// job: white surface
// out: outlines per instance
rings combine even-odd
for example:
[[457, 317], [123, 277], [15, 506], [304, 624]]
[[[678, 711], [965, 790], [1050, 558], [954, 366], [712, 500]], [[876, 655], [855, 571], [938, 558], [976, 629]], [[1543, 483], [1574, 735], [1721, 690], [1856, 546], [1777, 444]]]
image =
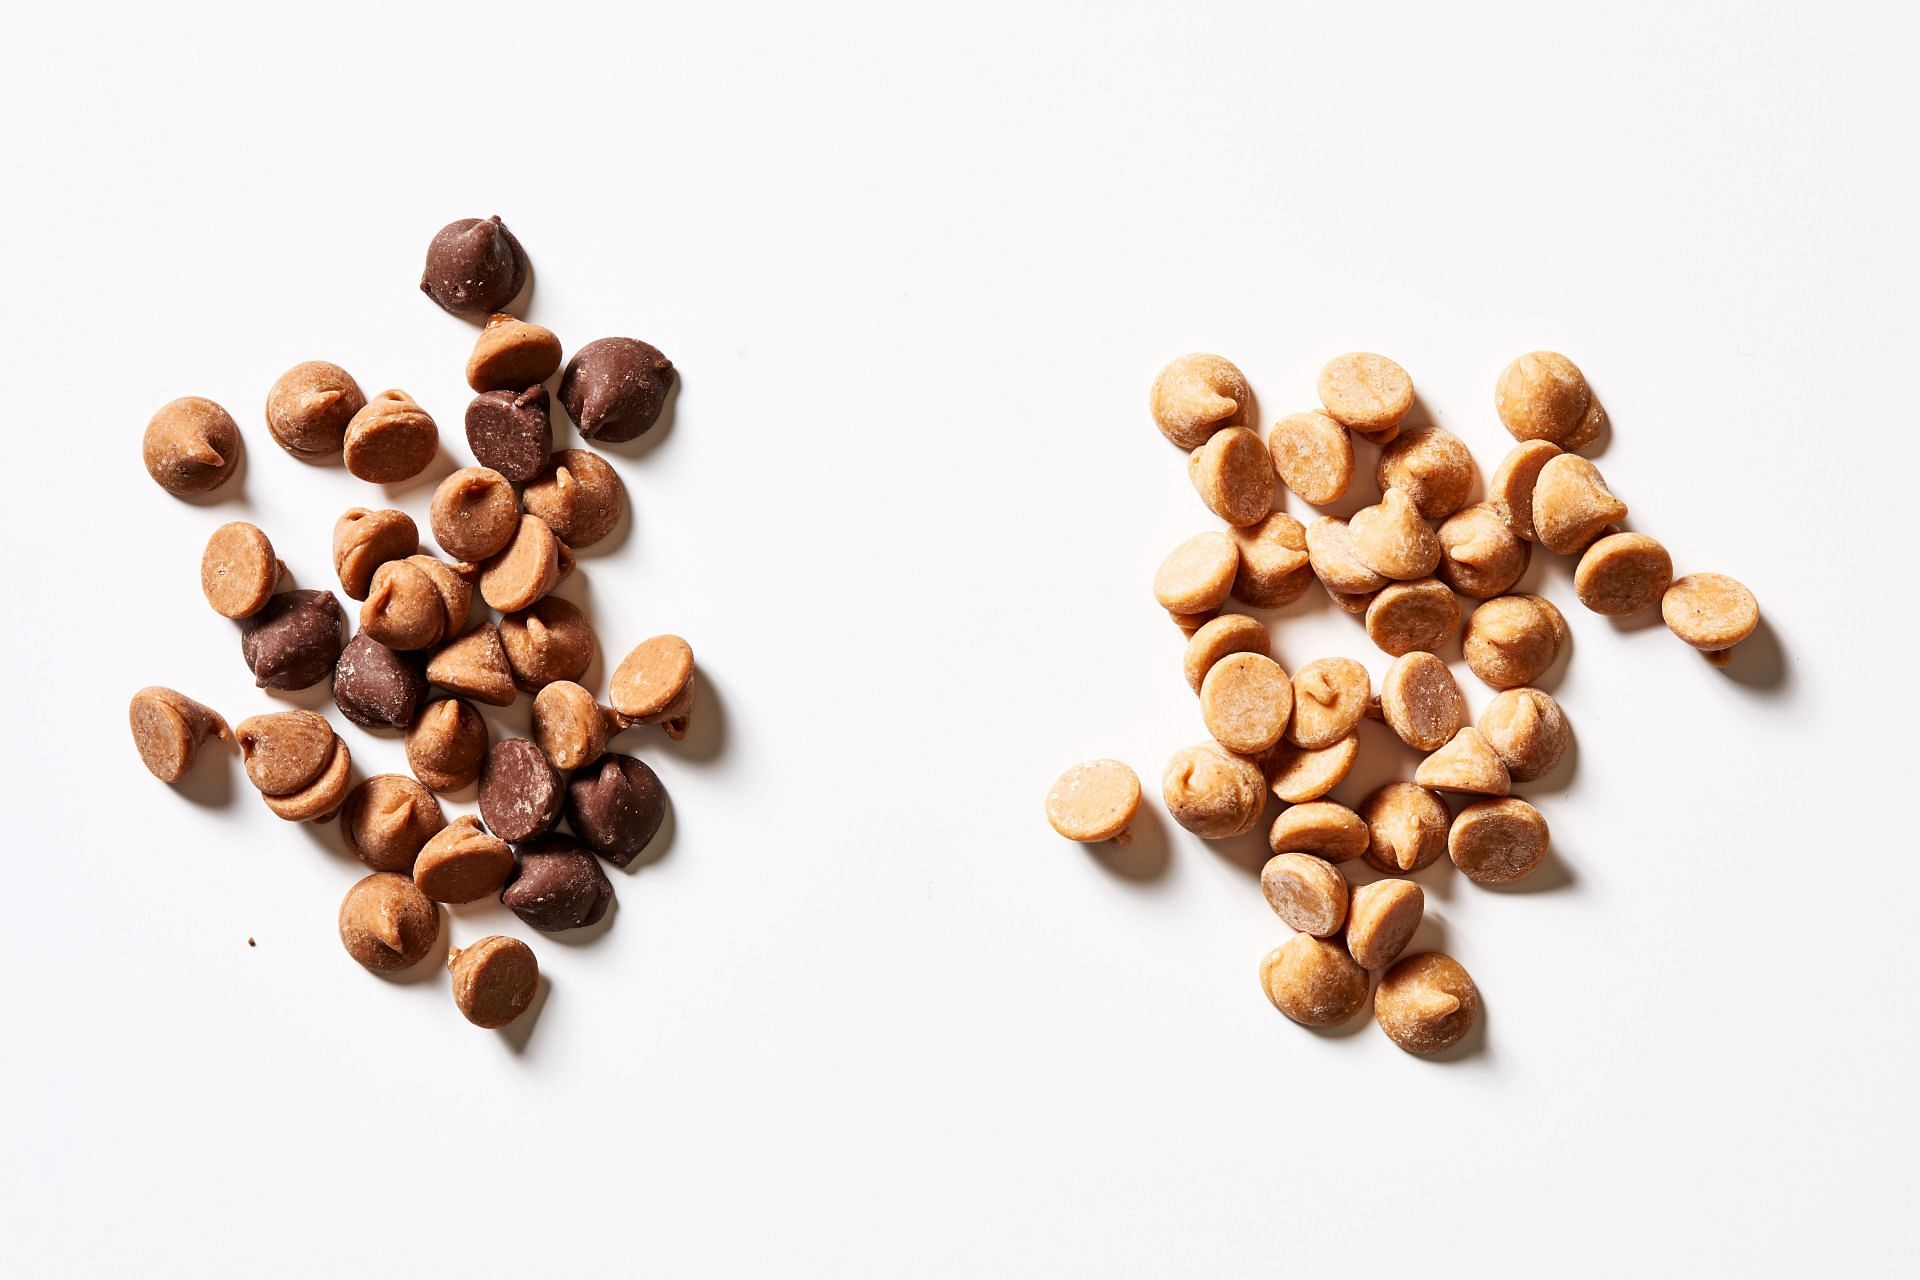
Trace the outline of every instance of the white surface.
[[[10, 7], [4, 207], [14, 722], [5, 747], [10, 839], [0, 1247], [15, 1274], [1089, 1275], [1748, 1271], [1807, 1264], [1882, 1274], [1914, 1249], [1911, 937], [1910, 533], [1913, 442], [1913, 16], [1901, 6], [1336, 7], [1243, 6], [1173, 17], [1026, 3], [1003, 8], [667, 6], [595, 17], [465, 4], [441, 20], [270, 5], [191, 13]], [[1577, 763], [1528, 791], [1553, 822], [1557, 864], [1515, 893], [1424, 872], [1440, 941], [1475, 974], [1490, 1018], [1475, 1051], [1438, 1065], [1403, 1056], [1366, 1021], [1326, 1037], [1287, 1024], [1257, 990], [1256, 961], [1285, 934], [1257, 893], [1258, 840], [1216, 850], [1147, 817], [1129, 866], [1056, 840], [1039, 812], [1053, 775], [1089, 755], [1131, 760], [1154, 795], [1164, 758], [1203, 733], [1147, 581], [1172, 542], [1211, 523], [1143, 410], [1158, 365], [1192, 348], [1240, 360], [1271, 419], [1310, 402], [1319, 363], [1355, 347], [1392, 353], [1489, 470], [1508, 443], [1490, 409], [1501, 364], [1539, 346], [1568, 351], [1590, 372], [1616, 424], [1600, 465], [1682, 568], [1732, 571], [1759, 593], [1770, 630], [1721, 675], [1656, 626], [1616, 626], [1578, 610], [1562, 562], [1543, 554], [1528, 579], [1567, 607], [1575, 654], [1552, 679], [1578, 733]], [[568, 343], [620, 332], [661, 344], [686, 375], [670, 431], [616, 457], [638, 509], [631, 531], [572, 585], [614, 653], [658, 629], [690, 636], [708, 680], [689, 747], [634, 735], [675, 800], [670, 850], [618, 884], [613, 926], [590, 944], [533, 939], [552, 989], [528, 1036], [481, 1033], [457, 1018], [440, 974], [388, 984], [341, 955], [332, 919], [357, 870], [337, 835], [273, 820], [223, 751], [180, 793], [142, 773], [122, 725], [131, 690], [163, 681], [239, 717], [289, 702], [252, 690], [232, 633], [195, 590], [201, 540], [229, 517], [262, 522], [304, 585], [328, 585], [331, 520], [375, 491], [272, 447], [258, 405], [283, 367], [316, 356], [419, 396], [463, 460], [461, 367], [473, 333], [414, 291], [423, 245], [444, 220], [499, 211], [535, 260], [533, 315]], [[210, 506], [170, 500], [140, 470], [137, 435], [155, 405], [192, 392], [227, 403], [248, 432], [245, 484]], [[1354, 622], [1317, 602], [1285, 611], [1276, 644], [1288, 665], [1340, 651], [1385, 669]], [[347, 729], [363, 769], [399, 767], [398, 744]], [[455, 941], [519, 923], [498, 910], [454, 912]], [[1411, 767], [1371, 732], [1363, 774]]]

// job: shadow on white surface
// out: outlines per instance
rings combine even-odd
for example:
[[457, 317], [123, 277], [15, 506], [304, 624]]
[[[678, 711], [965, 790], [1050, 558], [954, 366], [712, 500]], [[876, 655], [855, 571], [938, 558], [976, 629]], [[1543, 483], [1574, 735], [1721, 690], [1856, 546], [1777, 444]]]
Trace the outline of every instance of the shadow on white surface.
[[[1757, 693], [1773, 696], [1784, 692], [1791, 683], [1790, 669], [1777, 634], [1763, 613], [1754, 632], [1733, 649], [1728, 665], [1717, 673]], [[1702, 661], [1710, 672], [1716, 670]]]
[[1123, 842], [1107, 841], [1087, 847], [1088, 856], [1099, 866], [1117, 879], [1137, 884], [1146, 884], [1160, 879], [1171, 867], [1171, 851], [1166, 820], [1152, 801], [1144, 798]]

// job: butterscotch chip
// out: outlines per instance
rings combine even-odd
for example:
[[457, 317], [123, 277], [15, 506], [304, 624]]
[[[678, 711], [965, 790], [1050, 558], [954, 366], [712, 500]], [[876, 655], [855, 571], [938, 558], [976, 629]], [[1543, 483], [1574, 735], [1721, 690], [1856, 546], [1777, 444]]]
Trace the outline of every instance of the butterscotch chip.
[[1210, 741], [1178, 752], [1169, 762], [1163, 774], [1163, 799], [1171, 815], [1185, 829], [1205, 839], [1224, 839], [1245, 833], [1257, 824], [1265, 807], [1265, 783], [1259, 765]]
[[1465, 660], [1476, 676], [1495, 689], [1503, 689], [1531, 685], [1554, 663], [1566, 639], [1566, 625], [1556, 606], [1536, 595], [1506, 595], [1479, 605], [1468, 620], [1463, 647]]
[[1318, 395], [1330, 416], [1343, 425], [1363, 432], [1382, 433], [1398, 427], [1413, 403], [1413, 385], [1407, 372], [1395, 362], [1383, 356], [1369, 353], [1351, 353], [1334, 358], [1319, 372]]
[[518, 530], [521, 515], [520, 504], [505, 476], [487, 467], [467, 467], [449, 474], [436, 488], [430, 504], [430, 525], [436, 542], [448, 554], [460, 560], [477, 563], [503, 550]]
[[1352, 769], [1359, 747], [1359, 738], [1355, 734], [1324, 748], [1308, 749], [1282, 743], [1267, 760], [1268, 786], [1280, 800], [1289, 804], [1302, 804], [1324, 796], [1342, 781]]
[[1217, 616], [1212, 610], [1193, 614], [1185, 614], [1169, 612], [1168, 617], [1181, 631], [1190, 640], [1200, 628]]
[[367, 401], [354, 379], [340, 366], [324, 361], [306, 361], [291, 368], [274, 383], [266, 400], [265, 415], [271, 436], [282, 448], [295, 457], [310, 460], [341, 452], [349, 423]]
[[1370, 865], [1390, 875], [1410, 874], [1432, 863], [1444, 853], [1450, 821], [1446, 806], [1433, 792], [1412, 783], [1394, 782], [1384, 785], [1367, 798], [1358, 812], [1369, 828], [1369, 846], [1364, 856]]
[[1375, 995], [1375, 1017], [1384, 1032], [1402, 1049], [1419, 1056], [1438, 1053], [1460, 1042], [1471, 1030], [1478, 1017], [1479, 999], [1477, 989], [1464, 969], [1450, 957], [1430, 951], [1405, 958], [1386, 971]]
[[349, 792], [351, 780], [351, 755], [346, 742], [335, 735], [331, 754], [322, 773], [304, 788], [287, 795], [262, 795], [267, 807], [279, 817], [288, 821], [326, 822], [339, 810]]
[[1197, 695], [1207, 672], [1217, 662], [1230, 654], [1243, 652], [1271, 656], [1271, 642], [1265, 623], [1242, 614], [1222, 614], [1205, 622], [1190, 637], [1183, 660], [1183, 671], [1190, 687]]
[[237, 469], [242, 449], [240, 432], [227, 410], [203, 397], [184, 397], [166, 403], [153, 415], [144, 431], [142, 443], [143, 462], [154, 481], [175, 496], [188, 496], [210, 491], [224, 482]]
[[1713, 661], [1756, 630], [1760, 615], [1754, 594], [1736, 579], [1717, 573], [1694, 573], [1676, 580], [1665, 592], [1661, 601], [1662, 615], [1669, 629], [1682, 640], [1705, 653]]
[[1453, 821], [1448, 840], [1449, 855], [1457, 868], [1479, 884], [1503, 884], [1517, 880], [1537, 868], [1545, 858], [1550, 839], [1547, 822], [1535, 807], [1514, 796], [1477, 801], [1464, 807]]
[[1380, 699], [1381, 718], [1403, 742], [1417, 750], [1432, 752], [1449, 741], [1467, 720], [1466, 702], [1447, 664], [1430, 652], [1410, 652], [1396, 659], [1383, 678]]
[[504, 613], [524, 610], [546, 595], [560, 580], [559, 544], [549, 527], [536, 516], [523, 516], [509, 544], [485, 563], [480, 578], [480, 594], [488, 606]]
[[1466, 445], [1453, 433], [1437, 425], [1404, 431], [1381, 451], [1377, 465], [1377, 481], [1383, 492], [1396, 487], [1405, 490], [1421, 515], [1430, 520], [1443, 519], [1461, 508], [1471, 491], [1476, 469]]
[[1516, 537], [1529, 542], [1536, 540], [1533, 518], [1533, 495], [1539, 473], [1549, 460], [1562, 452], [1558, 446], [1544, 440], [1522, 441], [1505, 458], [1489, 480], [1488, 504]]
[[303, 709], [252, 716], [241, 721], [234, 731], [249, 781], [265, 796], [288, 795], [308, 787], [329, 765], [335, 737], [334, 730], [323, 717]]
[[129, 702], [129, 725], [138, 751], [146, 767], [159, 779], [172, 784], [191, 772], [200, 743], [211, 733], [218, 740], [227, 740], [231, 734], [223, 718], [209, 708], [166, 687], [152, 686], [138, 691]]
[[1476, 598], [1490, 598], [1510, 590], [1527, 568], [1530, 558], [1530, 544], [1516, 535], [1491, 504], [1482, 503], [1466, 507], [1447, 519], [1436, 531], [1442, 552], [1438, 575], [1457, 593]]
[[1366, 610], [1365, 623], [1368, 635], [1381, 650], [1396, 657], [1417, 650], [1432, 651], [1442, 646], [1459, 629], [1460, 613], [1457, 599], [1445, 584], [1429, 577], [1421, 581], [1392, 583], [1378, 592]]
[[567, 547], [581, 549], [601, 541], [615, 529], [625, 505], [625, 488], [617, 473], [604, 459], [588, 450], [555, 451], [541, 471], [524, 488], [521, 499], [527, 513], [542, 518]]
[[1593, 441], [1606, 421], [1604, 411], [1593, 395], [1585, 377], [1574, 363], [1559, 353], [1542, 351], [1519, 356], [1502, 371], [1496, 386], [1496, 409], [1503, 424], [1518, 441], [1545, 440], [1570, 451]]
[[445, 622], [442, 638], [456, 635], [464, 629], [471, 609], [474, 582], [478, 575], [477, 567], [463, 563], [449, 564], [424, 554], [410, 557], [407, 562], [427, 573], [442, 601]]
[[406, 753], [410, 769], [420, 781], [435, 792], [455, 791], [476, 781], [490, 741], [486, 722], [471, 705], [455, 697], [431, 702], [421, 710], [406, 735]]
[[1514, 688], [1497, 693], [1482, 713], [1476, 726], [1507, 769], [1512, 782], [1529, 782], [1549, 772], [1559, 761], [1571, 735], [1563, 711], [1551, 696], [1535, 688]]
[[1350, 614], [1363, 615], [1378, 593], [1346, 594], [1328, 590], [1329, 599], [1339, 608]]
[[1324, 413], [1306, 412], [1289, 415], [1276, 423], [1267, 440], [1274, 469], [1285, 486], [1311, 505], [1327, 505], [1345, 495], [1354, 474], [1354, 457], [1348, 429]]
[[[1345, 520], [1324, 516], [1307, 523], [1305, 533], [1311, 568], [1328, 592], [1336, 597], [1370, 597], [1387, 583], [1388, 578], [1369, 567], [1359, 556], [1352, 542], [1351, 530]], [[1357, 610], [1342, 602], [1349, 612], [1364, 612], [1364, 602]]]
[[1171, 361], [1156, 377], [1150, 395], [1150, 409], [1157, 426], [1168, 439], [1187, 451], [1198, 448], [1220, 429], [1247, 425], [1253, 396], [1242, 372], [1228, 360], [1210, 354], [1190, 354]]
[[1261, 876], [1262, 889], [1268, 903], [1275, 913], [1292, 928], [1315, 937], [1325, 938], [1339, 931], [1347, 916], [1349, 893], [1345, 876], [1330, 863], [1305, 853], [1287, 852], [1276, 855], [1266, 863]]
[[570, 772], [592, 763], [604, 755], [610, 735], [631, 723], [610, 708], [600, 706], [588, 690], [573, 681], [561, 680], [546, 684], [533, 699], [532, 738], [557, 771]]
[[617, 667], [610, 683], [610, 700], [614, 709], [636, 724], [661, 724], [669, 737], [677, 741], [685, 735], [695, 687], [695, 661], [689, 644], [677, 635], [667, 634], [648, 639], [630, 651]]
[[1353, 889], [1351, 896], [1345, 937], [1349, 953], [1358, 964], [1369, 970], [1384, 968], [1397, 958], [1416, 932], [1424, 913], [1424, 892], [1418, 884], [1407, 879], [1387, 878]]
[[474, 815], [461, 815], [424, 843], [413, 863], [413, 878], [420, 891], [433, 901], [458, 904], [477, 901], [497, 894], [512, 876], [515, 864], [511, 847], [486, 831]]
[[477, 392], [523, 389], [546, 381], [559, 369], [563, 350], [557, 336], [545, 327], [524, 321], [506, 313], [496, 313], [488, 317], [466, 365], [466, 379], [471, 389]]
[[420, 474], [432, 461], [438, 447], [437, 427], [432, 419], [408, 393], [395, 389], [381, 392], [353, 415], [344, 437], [344, 465], [351, 475], [372, 483], [398, 484]]
[[1274, 1006], [1294, 1022], [1309, 1026], [1334, 1026], [1346, 1022], [1366, 1004], [1369, 987], [1368, 976], [1340, 944], [1301, 931], [1269, 953], [1262, 961], [1261, 985]]
[[1116, 760], [1104, 759], [1079, 764], [1064, 772], [1049, 790], [1045, 804], [1048, 822], [1057, 833], [1070, 840], [1087, 843], [1123, 839], [1138, 809], [1142, 792], [1135, 772], [1126, 764]]
[[1351, 735], [1365, 713], [1371, 694], [1371, 679], [1364, 666], [1350, 658], [1327, 658], [1308, 663], [1293, 676], [1293, 709], [1286, 740], [1296, 746], [1313, 749], [1331, 746]]
[[1243, 755], [1259, 755], [1270, 749], [1283, 735], [1292, 707], [1292, 687], [1287, 673], [1267, 656], [1245, 652], [1228, 655], [1212, 666], [1203, 681], [1199, 696], [1202, 716], [1211, 734], [1227, 749]]
[[343, 946], [356, 962], [374, 972], [390, 972], [408, 968], [425, 957], [439, 938], [440, 911], [408, 877], [380, 871], [361, 880], [350, 888], [339, 911], [338, 926]]
[[455, 1005], [471, 1024], [493, 1030], [510, 1024], [530, 1006], [538, 988], [538, 964], [531, 949], [517, 939], [496, 935], [479, 940], [467, 948], [450, 951], [449, 962]]
[[251, 523], [234, 521], [218, 527], [208, 540], [201, 563], [201, 585], [206, 599], [219, 615], [236, 620], [260, 612], [272, 596], [283, 570], [265, 533]]
[[515, 684], [523, 690], [534, 693], [555, 680], [577, 680], [588, 670], [596, 645], [594, 633], [584, 614], [570, 602], [550, 594], [527, 610], [504, 617], [500, 624], [501, 638]]
[[342, 831], [351, 850], [374, 870], [412, 873], [419, 850], [447, 824], [434, 794], [414, 779], [395, 774], [380, 774], [367, 778], [347, 796], [342, 812]]
[[1659, 542], [1644, 534], [1625, 532], [1602, 537], [1585, 550], [1575, 570], [1574, 585], [1580, 600], [1592, 611], [1609, 616], [1625, 616], [1656, 606], [1672, 581], [1672, 563], [1669, 554]]
[[1564, 453], [1547, 460], [1539, 472], [1533, 491], [1533, 521], [1537, 540], [1560, 555], [1578, 553], [1606, 530], [1606, 526], [1625, 517], [1629, 508], [1609, 491], [1599, 470], [1592, 462], [1575, 454]]
[[1160, 565], [1154, 577], [1154, 595], [1160, 605], [1171, 613], [1179, 615], [1209, 615], [1220, 607], [1232, 589], [1240, 564], [1239, 549], [1232, 537], [1223, 532], [1209, 532], [1196, 535], [1179, 544]]
[[418, 533], [414, 521], [405, 513], [394, 509], [377, 510], [353, 507], [340, 517], [333, 530], [332, 549], [334, 567], [346, 595], [355, 600], [366, 600], [375, 573], [382, 564], [412, 556], [418, 551]]
[[1269, 843], [1274, 853], [1310, 853], [1333, 864], [1362, 855], [1368, 845], [1369, 835], [1366, 825], [1350, 808], [1330, 801], [1314, 801], [1286, 807], [1276, 818], [1270, 830]]
[[360, 632], [399, 652], [417, 650], [438, 644], [448, 632], [447, 608], [438, 584], [424, 567], [411, 558], [383, 563], [376, 571], [359, 616]]
[[1437, 535], [1420, 513], [1405, 490], [1387, 489], [1379, 503], [1356, 512], [1347, 525], [1353, 550], [1361, 562], [1376, 573], [1392, 580], [1414, 580], [1430, 576], [1438, 566], [1441, 550]]
[[1247, 427], [1232, 427], [1219, 431], [1191, 453], [1188, 470], [1190, 479], [1208, 509], [1232, 526], [1244, 526], [1261, 520], [1271, 511], [1276, 480], [1272, 459], [1256, 433]]
[[1239, 550], [1239, 565], [1230, 594], [1254, 607], [1277, 608], [1291, 603], [1305, 593], [1314, 578], [1306, 547], [1305, 530], [1298, 520], [1283, 512], [1273, 512], [1252, 526], [1234, 529], [1231, 534]]
[[1430, 789], [1500, 796], [1507, 794], [1510, 782], [1505, 766], [1476, 728], [1467, 726], [1460, 729], [1451, 740], [1427, 756], [1415, 770], [1416, 785]]
[[489, 621], [473, 628], [438, 651], [429, 662], [426, 674], [428, 683], [458, 695], [493, 706], [508, 706], [516, 699], [517, 691], [498, 627]]

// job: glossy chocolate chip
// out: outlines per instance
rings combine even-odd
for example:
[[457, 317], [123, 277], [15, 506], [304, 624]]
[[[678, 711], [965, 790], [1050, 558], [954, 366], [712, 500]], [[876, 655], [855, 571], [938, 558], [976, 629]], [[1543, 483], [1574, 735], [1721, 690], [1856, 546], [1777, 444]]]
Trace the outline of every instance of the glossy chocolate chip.
[[655, 772], [639, 759], [619, 754], [608, 754], [596, 764], [575, 774], [567, 787], [567, 809], [570, 826], [586, 845], [617, 866], [627, 866], [644, 851], [665, 818], [666, 792]]
[[344, 614], [331, 591], [297, 590], [275, 594], [261, 611], [240, 622], [243, 656], [259, 687], [290, 691], [308, 688], [329, 677], [342, 653]]
[[559, 399], [585, 439], [615, 442], [631, 440], [654, 426], [676, 375], [673, 364], [659, 349], [635, 339], [614, 337], [597, 340], [584, 345], [567, 364], [559, 385]]
[[598, 860], [576, 841], [564, 836], [549, 836], [532, 842], [521, 849], [515, 876], [502, 892], [500, 901], [531, 927], [549, 933], [590, 926], [603, 918], [613, 897], [612, 887]]
[[364, 729], [407, 729], [426, 693], [426, 682], [417, 659], [402, 655], [364, 634], [356, 634], [344, 648], [334, 670], [333, 700], [348, 720]]
[[478, 782], [478, 805], [483, 821], [496, 836], [516, 845], [546, 833], [558, 819], [565, 799], [561, 780], [537, 745], [527, 738], [509, 738], [492, 745], [483, 761]]
[[442, 228], [429, 243], [421, 285], [422, 291], [438, 305], [454, 315], [483, 320], [494, 312], [506, 309], [525, 286], [529, 272], [529, 261], [519, 242], [496, 215], [486, 219], [459, 219]]
[[475, 397], [466, 413], [466, 435], [475, 460], [515, 483], [531, 480], [545, 467], [552, 448], [551, 403], [545, 387], [536, 385], [523, 391], [490, 391]]

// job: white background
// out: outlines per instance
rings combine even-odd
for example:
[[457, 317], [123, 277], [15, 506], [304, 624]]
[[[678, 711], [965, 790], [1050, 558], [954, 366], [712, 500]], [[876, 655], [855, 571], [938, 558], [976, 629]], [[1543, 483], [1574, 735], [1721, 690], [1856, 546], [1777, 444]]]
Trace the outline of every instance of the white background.
[[[4, 249], [10, 680], [0, 1243], [16, 1274], [1162, 1275], [1827, 1270], [1884, 1273], [1915, 1248], [1913, 915], [1914, 19], [1902, 5], [1072, 6], [458, 6], [6, 7]], [[1256, 963], [1285, 933], [1257, 892], [1260, 836], [1214, 848], [1170, 828], [1156, 797], [1164, 759], [1203, 733], [1149, 579], [1166, 548], [1212, 522], [1144, 410], [1156, 368], [1189, 349], [1237, 359], [1272, 419], [1310, 404], [1318, 365], [1352, 348], [1390, 353], [1489, 470], [1509, 443], [1490, 410], [1495, 374], [1514, 354], [1562, 349], [1588, 370], [1615, 423], [1597, 461], [1681, 570], [1723, 569], [1755, 588], [1768, 622], [1724, 674], [1642, 620], [1619, 626], [1578, 609], [1563, 560], [1541, 554], [1525, 581], [1567, 607], [1573, 655], [1547, 678], [1578, 734], [1570, 763], [1526, 791], [1553, 823], [1553, 864], [1509, 893], [1430, 868], [1428, 944], [1456, 954], [1484, 992], [1486, 1031], [1442, 1063], [1404, 1056], [1364, 1018], [1329, 1036], [1290, 1025], [1259, 993]], [[431, 480], [464, 459], [462, 366], [473, 332], [415, 291], [425, 242], [448, 219], [500, 212], [535, 261], [531, 314], [568, 344], [617, 332], [660, 344], [685, 374], [669, 426], [615, 455], [636, 514], [562, 593], [589, 605], [609, 653], [663, 629], [690, 637], [707, 681], [687, 743], [631, 735], [674, 797], [660, 860], [622, 875], [611, 925], [587, 941], [532, 939], [551, 984], [534, 1022], [500, 1035], [464, 1024], [437, 969], [387, 983], [341, 954], [333, 915], [358, 870], [337, 832], [278, 823], [219, 749], [177, 790], [143, 773], [123, 725], [132, 690], [165, 682], [239, 717], [294, 702], [252, 689], [234, 634], [196, 592], [200, 544], [225, 519], [262, 523], [303, 585], [329, 586], [332, 519], [376, 490], [278, 452], [259, 417], [272, 378], [307, 357], [416, 394], [440, 422], [448, 457], [392, 499], [423, 516]], [[184, 393], [226, 403], [247, 432], [245, 477], [207, 504], [172, 500], [145, 477], [137, 439], [154, 407]], [[1051, 835], [1040, 802], [1058, 770], [1101, 754], [1131, 761], [1152, 797], [1129, 851], [1092, 853]], [[1317, 594], [1274, 617], [1279, 656], [1386, 658]], [[1372, 726], [1346, 800], [1414, 763]], [[452, 912], [452, 940], [525, 929], [498, 908]], [[344, 726], [362, 771], [402, 766], [398, 744]]]

